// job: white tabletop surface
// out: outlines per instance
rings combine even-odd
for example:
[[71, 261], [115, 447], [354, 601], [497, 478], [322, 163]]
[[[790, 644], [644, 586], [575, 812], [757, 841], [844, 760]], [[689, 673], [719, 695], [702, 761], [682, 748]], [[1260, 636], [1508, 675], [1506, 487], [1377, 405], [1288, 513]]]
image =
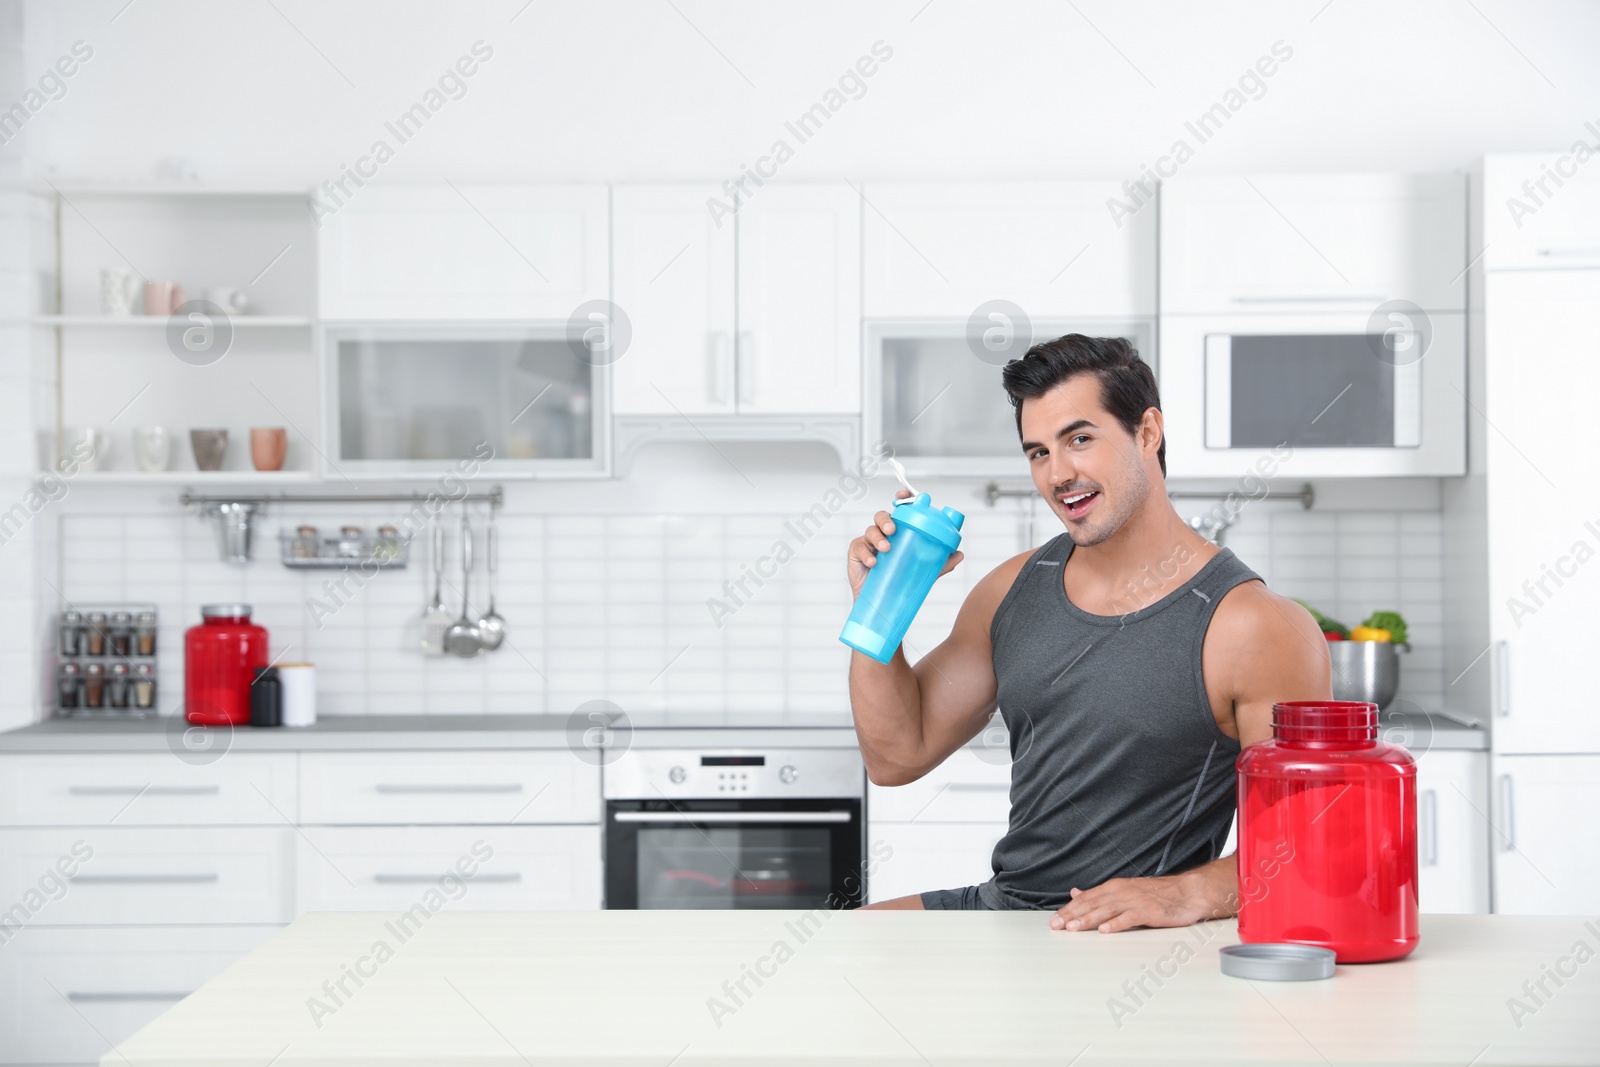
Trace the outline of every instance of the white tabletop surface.
[[[1051, 932], [1040, 913], [792, 912], [464, 912], [444, 905], [401, 940], [388, 913], [309, 913], [104, 1057], [103, 1065], [210, 1067], [546, 1065], [693, 1067], [705, 1064], [1038, 1065], [1423, 1063], [1462, 1066], [1600, 1063], [1600, 957], [1600, 920], [1556, 917], [1424, 916], [1420, 948], [1402, 962], [1340, 967], [1332, 980], [1297, 983], [1246, 982], [1219, 973], [1216, 948], [1236, 941], [1233, 922], [1112, 934]], [[1551, 972], [1568, 972], [1535, 1003], [1522, 986]], [[1532, 1011], [1515, 1018], [1507, 1000], [1514, 996]], [[370, 956], [381, 942], [393, 955]]]

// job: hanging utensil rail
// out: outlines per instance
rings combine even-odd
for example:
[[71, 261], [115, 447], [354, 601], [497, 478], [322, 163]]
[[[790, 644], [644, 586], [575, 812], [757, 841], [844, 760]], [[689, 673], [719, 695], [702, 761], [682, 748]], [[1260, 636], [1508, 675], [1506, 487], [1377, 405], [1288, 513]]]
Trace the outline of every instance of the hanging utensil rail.
[[485, 491], [456, 496], [439, 493], [412, 492], [408, 493], [340, 493], [318, 494], [289, 493], [255, 494], [197, 494], [185, 488], [178, 498], [181, 506], [249, 503], [260, 504], [292, 503], [299, 504], [338, 503], [421, 503], [435, 495], [451, 503], [486, 503], [495, 509], [503, 505], [503, 487], [496, 485]]

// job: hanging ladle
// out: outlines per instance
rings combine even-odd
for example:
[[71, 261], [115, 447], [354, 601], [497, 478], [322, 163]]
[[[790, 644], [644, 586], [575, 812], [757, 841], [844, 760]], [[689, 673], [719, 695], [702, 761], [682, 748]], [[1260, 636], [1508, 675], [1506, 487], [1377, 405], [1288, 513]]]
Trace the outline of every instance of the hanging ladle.
[[463, 561], [462, 614], [446, 631], [444, 644], [446, 651], [463, 658], [471, 658], [480, 654], [484, 649], [478, 624], [469, 617], [469, 583], [472, 564], [472, 539], [466, 507], [463, 503], [462, 524], [462, 557]]

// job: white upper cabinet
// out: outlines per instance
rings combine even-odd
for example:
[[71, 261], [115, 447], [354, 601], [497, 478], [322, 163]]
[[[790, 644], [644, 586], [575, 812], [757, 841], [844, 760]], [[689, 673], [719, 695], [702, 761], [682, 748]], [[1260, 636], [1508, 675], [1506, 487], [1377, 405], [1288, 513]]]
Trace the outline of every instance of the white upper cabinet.
[[1148, 197], [1131, 215], [1113, 206], [1133, 203], [1118, 183], [1107, 181], [1077, 182], [951, 183], [873, 183], [863, 187], [863, 313], [870, 318], [967, 318], [982, 303], [1001, 298], [1017, 304], [1032, 320], [1054, 317], [1135, 317], [1155, 314], [1156, 205]]
[[1306, 310], [1369, 310], [1388, 300], [1407, 300], [1429, 312], [1465, 309], [1466, 180], [1462, 175], [1339, 175], [1192, 177], [1166, 182], [1161, 191], [1161, 309], [1163, 314]]
[[1487, 156], [1483, 164], [1484, 224], [1483, 264], [1487, 270], [1587, 266], [1600, 266], [1600, 159], [1600, 153], [1587, 148], [1584, 153], [1516, 154]]
[[1489, 637], [1495, 643], [1491, 661], [1494, 747], [1501, 753], [1600, 753], [1600, 723], [1592, 684], [1581, 665], [1590, 661], [1600, 597], [1600, 565], [1592, 561], [1600, 532], [1594, 501], [1594, 456], [1600, 452], [1600, 429], [1574, 405], [1600, 393], [1600, 269], [1488, 272], [1486, 307], [1485, 441], [1488, 495]]
[[861, 347], [861, 230], [859, 197], [848, 183], [771, 185], [755, 190], [737, 212], [738, 276], [737, 403], [740, 414], [858, 413], [860, 409]]
[[566, 321], [582, 302], [608, 296], [608, 190], [603, 186], [445, 186], [362, 188], [333, 214], [322, 218], [319, 239], [320, 314], [323, 319], [535, 319]]
[[717, 187], [686, 184], [618, 186], [613, 189], [614, 300], [631, 323], [632, 337], [628, 348], [612, 366], [614, 409], [618, 414], [732, 414], [735, 409], [734, 380], [735, 218], [713, 216], [707, 203], [724, 195]]

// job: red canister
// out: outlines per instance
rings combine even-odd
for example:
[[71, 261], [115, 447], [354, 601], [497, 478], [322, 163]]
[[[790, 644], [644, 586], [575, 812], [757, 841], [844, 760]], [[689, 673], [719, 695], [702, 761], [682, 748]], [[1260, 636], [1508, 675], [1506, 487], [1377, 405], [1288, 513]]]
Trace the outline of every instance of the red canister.
[[185, 718], [191, 723], [202, 725], [242, 725], [250, 722], [250, 686], [256, 668], [268, 665], [268, 634], [264, 627], [250, 623], [251, 605], [230, 603], [203, 605], [201, 624], [190, 628], [185, 634]]
[[1273, 705], [1273, 739], [1246, 747], [1238, 756], [1238, 815], [1239, 937], [1244, 943], [1293, 942], [1333, 949], [1340, 963], [1376, 962], [1406, 956], [1418, 943], [1418, 875], [1414, 759], [1403, 747], [1379, 741], [1376, 704], [1335, 701], [1290, 701]]

